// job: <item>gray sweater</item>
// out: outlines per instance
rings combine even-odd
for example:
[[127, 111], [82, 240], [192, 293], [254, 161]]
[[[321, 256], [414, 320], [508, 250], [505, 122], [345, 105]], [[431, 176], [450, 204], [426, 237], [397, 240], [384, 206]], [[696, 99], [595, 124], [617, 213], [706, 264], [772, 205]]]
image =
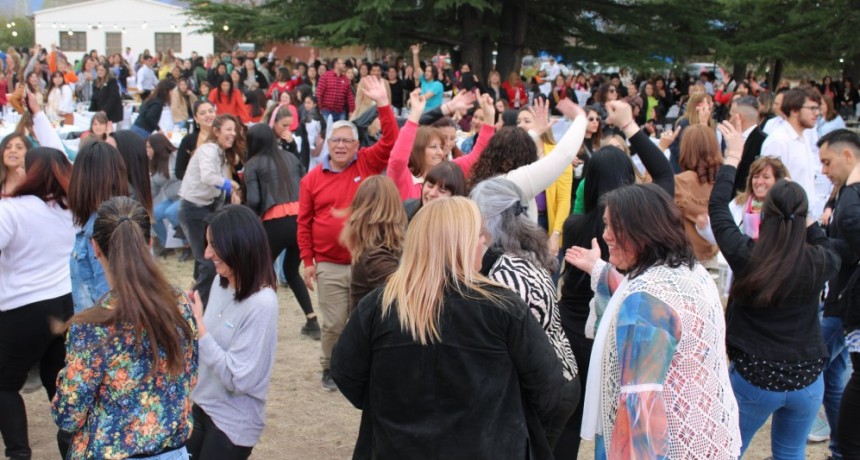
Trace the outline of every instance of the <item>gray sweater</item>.
[[274, 361], [277, 336], [278, 301], [274, 289], [264, 288], [238, 304], [233, 298], [234, 289], [220, 287], [218, 276], [212, 287], [208, 304], [203, 320], [208, 333], [199, 340], [199, 374], [198, 383], [192, 394], [192, 398], [235, 445], [252, 447], [257, 443], [265, 425], [265, 405]]

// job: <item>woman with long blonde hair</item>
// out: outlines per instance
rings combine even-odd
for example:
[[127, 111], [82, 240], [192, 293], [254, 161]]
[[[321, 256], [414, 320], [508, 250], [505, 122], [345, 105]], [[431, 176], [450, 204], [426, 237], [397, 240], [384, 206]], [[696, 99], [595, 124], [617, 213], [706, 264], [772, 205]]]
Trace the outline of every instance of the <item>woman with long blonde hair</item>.
[[386, 176], [372, 176], [362, 183], [353, 199], [348, 219], [341, 235], [341, 243], [349, 249], [352, 257], [349, 312], [353, 311], [360, 300], [371, 291], [383, 284], [396, 269], [400, 260], [407, 223], [407, 217], [396, 186], [392, 180]]
[[363, 299], [344, 330], [333, 353], [331, 373], [341, 392], [358, 408], [365, 411], [355, 450], [355, 457], [375, 455], [380, 458], [414, 458], [430, 452], [439, 457], [507, 458], [514, 452], [526, 453], [526, 458], [553, 458], [541, 423], [552, 418], [564, 381], [561, 365], [541, 327], [516, 293], [483, 277], [479, 272], [486, 241], [477, 204], [461, 196], [431, 201], [414, 217], [405, 238], [402, 260], [384, 288], [377, 289]]

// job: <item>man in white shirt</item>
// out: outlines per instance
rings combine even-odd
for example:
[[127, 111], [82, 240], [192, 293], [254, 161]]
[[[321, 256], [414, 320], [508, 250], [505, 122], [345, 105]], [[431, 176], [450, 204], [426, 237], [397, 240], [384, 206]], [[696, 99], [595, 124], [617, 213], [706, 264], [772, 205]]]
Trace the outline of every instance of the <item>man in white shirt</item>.
[[786, 117], [781, 108], [784, 93], [788, 90], [781, 90], [775, 95], [773, 105], [773, 111], [776, 116], [768, 120], [762, 128], [763, 132], [769, 135], [777, 128], [786, 122]]
[[158, 83], [158, 80], [152, 68], [152, 55], [143, 55], [143, 64], [137, 73], [137, 87], [141, 94], [141, 99], [145, 100]]
[[800, 185], [806, 192], [809, 204], [810, 216], [817, 220], [822, 210], [817, 205], [820, 200], [816, 192], [815, 179], [819, 169], [818, 153], [813, 151], [810, 140], [803, 131], [815, 128], [817, 119], [820, 109], [821, 98], [819, 93], [810, 87], [793, 88], [784, 93], [781, 108], [786, 117], [786, 123], [773, 130], [762, 145], [762, 155], [780, 158], [790, 173], [792, 180]]

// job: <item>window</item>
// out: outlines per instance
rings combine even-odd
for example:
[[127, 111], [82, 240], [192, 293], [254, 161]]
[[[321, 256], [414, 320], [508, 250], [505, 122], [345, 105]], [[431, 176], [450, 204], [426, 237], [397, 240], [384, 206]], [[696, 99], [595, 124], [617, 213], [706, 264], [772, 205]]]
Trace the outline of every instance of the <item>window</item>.
[[165, 52], [172, 50], [176, 53], [182, 53], [181, 44], [181, 33], [155, 33], [155, 50], [156, 52], [160, 51]]
[[87, 36], [86, 31], [63, 31], [59, 33], [59, 39], [60, 49], [64, 51], [79, 52], [87, 52], [87, 47], [86, 40]]
[[118, 54], [122, 52], [122, 32], [106, 32], [105, 34], [106, 50], [108, 55]]

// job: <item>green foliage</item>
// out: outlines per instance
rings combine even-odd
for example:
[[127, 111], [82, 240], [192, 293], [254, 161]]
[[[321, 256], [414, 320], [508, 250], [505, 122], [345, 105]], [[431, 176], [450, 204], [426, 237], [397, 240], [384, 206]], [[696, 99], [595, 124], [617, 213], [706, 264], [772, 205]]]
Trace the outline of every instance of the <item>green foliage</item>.
[[[32, 46], [35, 41], [35, 34], [33, 22], [29, 19], [24, 17], [8, 18], [0, 17], [0, 46], [4, 51], [10, 46], [19, 47], [28, 46]], [[11, 26], [14, 21], [15, 26], [7, 27], [7, 24]]]
[[[545, 51], [566, 56], [568, 61], [630, 66], [636, 68], [666, 68], [668, 62], [681, 63], [693, 56], [716, 56], [721, 62], [759, 65], [777, 60], [810, 64], [831, 64], [842, 57], [860, 62], [860, 46], [854, 38], [854, 24], [860, 23], [860, 0], [577, 0], [357, 0], [270, 0], [261, 7], [253, 8], [204, 0], [191, 0], [189, 15], [208, 23], [207, 30], [236, 40], [265, 42], [309, 38], [318, 46], [364, 45], [405, 51], [410, 43], [420, 42], [472, 56], [496, 49], [502, 54], [503, 44], [521, 51]], [[525, 21], [525, 34], [517, 34], [520, 21]], [[505, 53], [505, 60], [517, 59], [517, 54]], [[511, 10], [520, 16], [511, 17]]]

